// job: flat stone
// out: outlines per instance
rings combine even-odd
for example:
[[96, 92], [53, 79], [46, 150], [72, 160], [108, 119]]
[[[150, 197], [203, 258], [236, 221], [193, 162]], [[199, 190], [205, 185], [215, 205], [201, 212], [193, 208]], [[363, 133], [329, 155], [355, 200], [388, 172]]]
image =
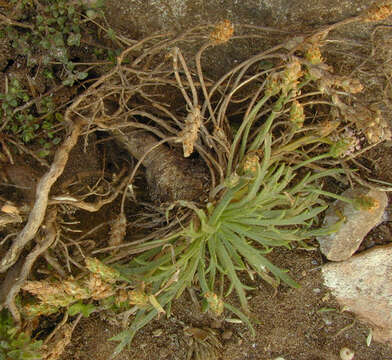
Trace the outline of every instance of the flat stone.
[[350, 258], [359, 247], [368, 232], [383, 221], [383, 217], [388, 201], [386, 193], [381, 191], [362, 188], [346, 190], [341, 196], [353, 199], [365, 199], [371, 198], [373, 202], [372, 206], [365, 208], [359, 208], [349, 203], [338, 200], [331, 205], [326, 212], [323, 227], [329, 227], [344, 219], [338, 231], [326, 236], [319, 236], [317, 239], [320, 245], [320, 250], [330, 261], [342, 261]]
[[375, 247], [358, 255], [354, 256], [348, 260], [343, 262], [326, 264], [322, 269], [322, 273], [325, 285], [329, 288], [341, 306], [350, 311], [356, 314], [359, 319], [369, 324], [373, 330], [373, 339], [376, 341], [392, 344], [392, 243], [391, 245]]

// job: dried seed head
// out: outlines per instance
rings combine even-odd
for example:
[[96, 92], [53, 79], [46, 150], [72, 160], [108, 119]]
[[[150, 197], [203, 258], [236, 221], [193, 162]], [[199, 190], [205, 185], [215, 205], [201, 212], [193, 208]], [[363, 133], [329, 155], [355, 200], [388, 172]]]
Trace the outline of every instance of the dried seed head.
[[88, 256], [85, 260], [86, 264], [86, 266], [90, 272], [96, 274], [101, 277], [102, 280], [109, 283], [113, 283], [117, 281], [119, 279], [120, 275], [118, 271], [104, 264], [97, 259], [95, 258], [88, 258]]
[[127, 223], [125, 215], [121, 213], [111, 226], [110, 237], [108, 243], [109, 246], [117, 246], [123, 243], [126, 233], [126, 229]]
[[320, 48], [318, 44], [313, 44], [307, 48], [305, 52], [305, 58], [313, 65], [317, 65], [323, 63], [323, 59], [321, 53]]
[[312, 79], [317, 80], [318, 80], [324, 77], [326, 73], [326, 70], [321, 67], [317, 65], [313, 65], [315, 66], [309, 66], [307, 69], [309, 74]]
[[66, 293], [61, 283], [52, 283], [48, 281], [42, 280], [44, 281], [28, 281], [23, 285], [22, 289], [32, 294], [38, 298], [42, 303], [52, 307], [64, 307], [70, 304], [76, 300], [73, 296]]
[[223, 312], [224, 308], [224, 303], [222, 299], [216, 294], [212, 292], [209, 292], [204, 295], [209, 305], [211, 310], [216, 316], [220, 316]]
[[233, 35], [234, 31], [234, 27], [232, 23], [228, 20], [226, 19], [216, 25], [215, 29], [213, 31], [210, 35], [210, 40], [216, 45], [224, 43], [228, 41]]
[[355, 124], [357, 131], [365, 135], [368, 142], [372, 144], [387, 140], [392, 140], [392, 131], [390, 126], [386, 120], [382, 116], [379, 110], [375, 111], [370, 109], [367, 107], [357, 103], [355, 107], [350, 107], [342, 102], [336, 96], [336, 101], [332, 98], [333, 102], [339, 109], [341, 114], [346, 122]]
[[86, 299], [90, 297], [90, 295], [87, 289], [80, 284], [79, 283], [79, 282], [73, 279], [63, 281], [62, 285], [65, 292], [67, 294], [71, 296], [76, 299]]
[[330, 151], [332, 156], [336, 158], [339, 157], [345, 157], [350, 155], [361, 149], [360, 140], [355, 130], [348, 128], [346, 128], [343, 133], [337, 134], [332, 134], [330, 138], [334, 141]]
[[287, 95], [292, 90], [295, 94], [297, 91], [298, 81], [301, 76], [302, 76], [301, 65], [299, 61], [298, 60], [294, 60], [294, 61], [288, 64], [285, 70], [282, 75], [282, 92]]
[[373, 144], [379, 142], [386, 140], [391, 140], [392, 138], [392, 131], [386, 120], [382, 118], [380, 113], [378, 113], [374, 120], [369, 122], [367, 127], [363, 131], [369, 143]]
[[145, 293], [143, 289], [135, 289], [128, 292], [128, 300], [131, 305], [135, 305], [139, 307], [140, 308], [144, 308], [148, 307], [150, 303], [148, 295]]
[[281, 89], [281, 85], [280, 78], [278, 73], [274, 73], [268, 78], [266, 82], [265, 95], [268, 96], [273, 96], [279, 93]]
[[297, 125], [298, 128], [302, 128], [303, 125], [305, 120], [304, 110], [302, 105], [296, 100], [292, 102], [292, 105], [290, 111], [290, 121]]
[[319, 87], [320, 91], [327, 93], [333, 93], [332, 88], [341, 88], [345, 91], [354, 94], [361, 92], [364, 88], [358, 79], [354, 79], [347, 77], [336, 76], [330, 73], [325, 72], [320, 80]]
[[392, 1], [390, 0], [378, 0], [373, 3], [370, 7], [363, 12], [361, 16], [363, 21], [368, 22], [374, 22], [383, 20], [387, 18], [391, 15], [392, 15]]
[[197, 106], [193, 108], [191, 112], [190, 111], [185, 120], [185, 128], [181, 131], [180, 136], [180, 140], [183, 144], [183, 149], [184, 157], [189, 157], [193, 152], [194, 146], [198, 138], [198, 132], [201, 126], [201, 118], [200, 107]]
[[101, 277], [100, 277], [96, 274], [90, 274], [90, 277], [87, 282], [87, 286], [91, 295], [91, 297], [95, 300], [99, 300], [104, 299], [111, 296], [115, 293], [113, 286], [103, 281]]
[[244, 160], [243, 169], [244, 172], [249, 174], [254, 175], [256, 174], [258, 165], [260, 160], [259, 156], [255, 153], [249, 153], [251, 154], [247, 154]]
[[116, 305], [120, 306], [122, 304], [128, 302], [128, 292], [126, 290], [122, 289], [121, 289], [116, 293], [115, 297], [115, 301]]
[[346, 91], [350, 93], [354, 94], [362, 92], [363, 88], [363, 86], [358, 79], [345, 78], [341, 78], [341, 80], [337, 85], [344, 89]]
[[290, 91], [297, 92], [298, 79], [302, 76], [301, 64], [296, 58], [292, 62], [288, 63], [283, 71], [272, 73], [269, 77], [266, 82], [265, 91], [265, 95], [269, 96], [273, 96], [277, 94], [281, 91], [286, 96]]

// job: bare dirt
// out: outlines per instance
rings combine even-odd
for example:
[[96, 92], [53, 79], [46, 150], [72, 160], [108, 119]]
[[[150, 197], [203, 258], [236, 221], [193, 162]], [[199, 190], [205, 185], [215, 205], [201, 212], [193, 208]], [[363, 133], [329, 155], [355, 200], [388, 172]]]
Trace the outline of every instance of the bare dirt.
[[[199, 312], [188, 293], [176, 302], [170, 318], [162, 318], [149, 324], [138, 333], [130, 347], [117, 357], [122, 360], [186, 359], [192, 347], [190, 337], [183, 332], [186, 327], [213, 328], [220, 343], [219, 359], [236, 360], [248, 359], [267, 360], [281, 356], [287, 360], [339, 360], [339, 350], [345, 346], [355, 351], [355, 360], [392, 360], [391, 347], [373, 342], [368, 347], [366, 341], [370, 328], [359, 321], [351, 314], [340, 309], [335, 301], [322, 284], [320, 268], [325, 261], [318, 252], [298, 249], [294, 251], [278, 250], [272, 255], [275, 265], [290, 269], [290, 273], [301, 285], [300, 290], [281, 286], [277, 292], [261, 281], [248, 281], [256, 289], [250, 292], [250, 306], [257, 321], [255, 338], [243, 324], [232, 324], [229, 319], [220, 323]], [[107, 0], [106, 20], [117, 32], [133, 39], [164, 31], [182, 31], [191, 26], [214, 23], [226, 18], [236, 23], [270, 26], [295, 32], [304, 31], [337, 21], [356, 14], [370, 3], [366, 0], [242, 0]], [[334, 34], [334, 40], [328, 45], [326, 57], [338, 72], [357, 75], [366, 87], [365, 97], [370, 97], [375, 104], [382, 104], [386, 116], [390, 120], [389, 103], [384, 101], [388, 89], [383, 72], [390, 76], [390, 69], [383, 65], [389, 58], [389, 49], [381, 47], [383, 52], [369, 60], [370, 51], [382, 43], [389, 44], [388, 27], [376, 29], [374, 25], [347, 25]], [[107, 360], [112, 354], [115, 344], [106, 340], [122, 330], [113, 323], [110, 313], [83, 319], [73, 334], [72, 342], [67, 348], [61, 360]], [[212, 77], [227, 70], [237, 61], [254, 52], [259, 43], [245, 43], [239, 49], [225, 45], [222, 56], [211, 55], [205, 65], [206, 72]], [[392, 149], [390, 144], [383, 144], [370, 152], [365, 163], [372, 165], [376, 172], [370, 175], [392, 183]], [[361, 250], [392, 241], [392, 232], [388, 220], [372, 231], [363, 244]]]

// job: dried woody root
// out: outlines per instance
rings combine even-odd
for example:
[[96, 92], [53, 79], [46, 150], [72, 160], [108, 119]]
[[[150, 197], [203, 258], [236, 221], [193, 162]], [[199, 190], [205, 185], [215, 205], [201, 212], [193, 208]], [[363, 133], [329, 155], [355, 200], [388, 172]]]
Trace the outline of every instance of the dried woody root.
[[36, 235], [44, 219], [47, 209], [50, 190], [53, 185], [63, 172], [69, 156], [69, 153], [76, 143], [81, 130], [81, 122], [70, 122], [70, 133], [61, 146], [57, 150], [52, 164], [47, 172], [39, 181], [37, 185], [35, 201], [34, 205], [30, 213], [26, 224], [22, 231], [17, 235], [10, 248], [0, 262], [0, 272], [4, 272], [10, 268], [14, 264], [15, 264], [24, 248]]
[[21, 320], [20, 314], [15, 302], [15, 298], [26, 281], [35, 262], [38, 258], [41, 255], [54, 243], [58, 234], [56, 224], [57, 209], [54, 207], [47, 212], [46, 219], [43, 225], [44, 233], [44, 238], [41, 239], [27, 256], [23, 264], [15, 267], [14, 271], [9, 271], [5, 280], [0, 289], [0, 295], [5, 298], [5, 306], [9, 309], [17, 323], [20, 324]]

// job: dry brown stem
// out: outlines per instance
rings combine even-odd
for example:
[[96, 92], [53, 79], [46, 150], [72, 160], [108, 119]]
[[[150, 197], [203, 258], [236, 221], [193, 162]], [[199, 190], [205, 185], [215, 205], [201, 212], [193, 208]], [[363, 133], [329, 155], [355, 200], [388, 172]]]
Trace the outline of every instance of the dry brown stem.
[[0, 227], [2, 227], [6, 225], [14, 223], [18, 223], [22, 222], [22, 220], [20, 216], [16, 215], [5, 214], [1, 214], [0, 219]]
[[48, 250], [43, 253], [44, 257], [48, 264], [52, 266], [62, 278], [65, 278], [67, 276], [65, 271], [57, 260], [56, 258], [52, 257], [52, 256], [49, 251], [50, 250]]
[[39, 181], [37, 185], [35, 201], [34, 205], [29, 215], [26, 225], [14, 241], [12, 245], [3, 258], [0, 263], [0, 272], [4, 272], [14, 264], [17, 260], [24, 247], [34, 238], [44, 218], [48, 203], [49, 194], [52, 186], [63, 172], [69, 156], [69, 153], [76, 143], [81, 130], [81, 122], [70, 122], [70, 134], [56, 152], [53, 162], [49, 170]]
[[106, 198], [101, 199], [94, 203], [90, 203], [79, 199], [76, 197], [64, 196], [66, 197], [60, 196], [55, 197], [47, 202], [49, 205], [62, 204], [66, 204], [71, 205], [77, 208], [91, 212], [96, 212], [100, 210], [103, 206], [110, 203], [115, 200], [120, 193], [122, 189], [126, 186], [128, 182], [128, 178], [125, 177], [115, 190], [114, 190], [112, 194]]
[[23, 28], [33, 30], [34, 28], [32, 25], [19, 22], [11, 19], [2, 14], [0, 14], [0, 23]]

